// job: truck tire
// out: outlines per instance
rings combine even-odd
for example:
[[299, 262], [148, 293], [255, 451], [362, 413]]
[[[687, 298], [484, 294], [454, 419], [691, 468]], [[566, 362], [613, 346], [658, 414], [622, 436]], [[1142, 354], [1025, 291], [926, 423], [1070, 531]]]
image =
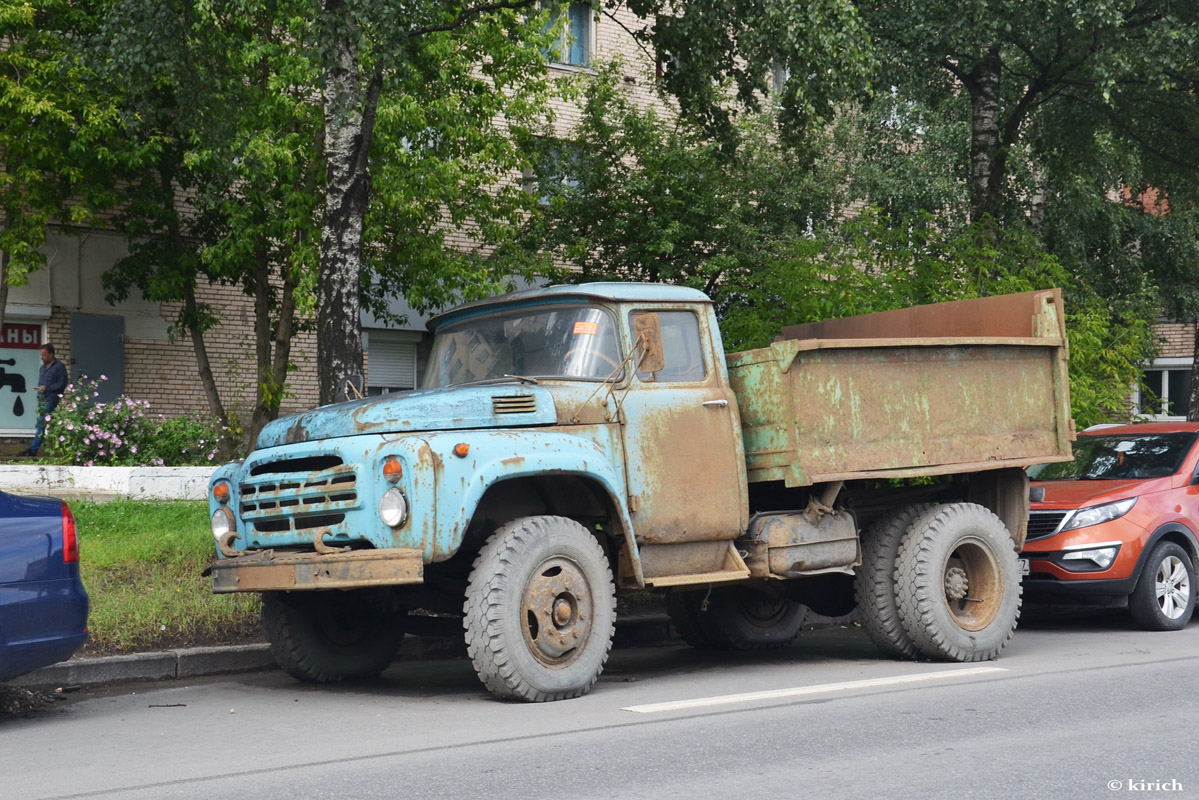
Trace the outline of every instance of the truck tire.
[[384, 610], [372, 601], [368, 590], [346, 591], [264, 592], [262, 618], [273, 658], [286, 673], [302, 681], [322, 683], [348, 679], [375, 677], [394, 661], [404, 635], [401, 614]]
[[710, 649], [718, 647], [699, 617], [701, 607], [707, 591], [671, 591], [664, 599], [665, 609], [675, 629], [683, 640], [692, 647], [699, 649]]
[[1155, 546], [1146, 559], [1134, 590], [1129, 596], [1129, 611], [1135, 623], [1145, 630], [1165, 631], [1178, 630], [1186, 626], [1193, 614], [1196, 595], [1193, 564], [1189, 555], [1179, 544], [1162, 540]]
[[933, 659], [963, 662], [988, 660], [997, 656], [1014, 633], [1021, 606], [1021, 588], [1014, 542], [1000, 519], [985, 507], [970, 503], [955, 503], [934, 508], [914, 521], [900, 543], [896, 573], [896, 593], [900, 620], [908, 636], [923, 655]]
[[855, 590], [857, 602], [857, 618], [873, 643], [888, 657], [903, 659], [914, 659], [920, 652], [900, 621], [896, 593], [895, 572], [901, 542], [904, 535], [915, 520], [934, 507], [926, 503], [905, 506], [874, 521], [861, 535], [862, 563], [855, 573]]
[[753, 650], [779, 648], [789, 645], [798, 637], [806, 617], [806, 610], [803, 605], [790, 599], [742, 587], [720, 587], [712, 590], [705, 610], [699, 610], [696, 617], [713, 646], [718, 649], [735, 650]]
[[469, 578], [464, 609], [467, 648], [477, 674], [487, 689], [500, 698], [540, 702], [572, 698], [584, 694], [596, 683], [610, 651], [615, 621], [615, 587], [609, 563], [599, 543], [584, 527], [571, 519], [553, 516], [520, 518], [497, 529], [478, 554]]

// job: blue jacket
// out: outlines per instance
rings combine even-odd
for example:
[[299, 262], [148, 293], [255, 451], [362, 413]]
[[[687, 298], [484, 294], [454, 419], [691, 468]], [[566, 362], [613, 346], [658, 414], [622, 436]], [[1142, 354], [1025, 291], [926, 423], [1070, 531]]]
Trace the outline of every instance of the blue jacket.
[[62, 395], [67, 385], [67, 375], [64, 364], [56, 359], [47, 365], [43, 364], [39, 370], [38, 385], [44, 387], [44, 396], [47, 400], [52, 397], [57, 399]]

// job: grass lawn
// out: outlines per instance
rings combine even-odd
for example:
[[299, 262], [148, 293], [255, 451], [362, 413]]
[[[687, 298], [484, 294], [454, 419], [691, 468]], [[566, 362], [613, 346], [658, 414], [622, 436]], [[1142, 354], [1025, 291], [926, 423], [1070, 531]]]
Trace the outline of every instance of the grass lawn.
[[215, 554], [205, 503], [119, 500], [105, 503], [71, 501], [80, 540], [82, 577], [91, 601], [89, 620], [91, 638], [85, 652], [97, 655], [260, 640], [257, 594], [212, 595], [210, 579], [200, 575]]

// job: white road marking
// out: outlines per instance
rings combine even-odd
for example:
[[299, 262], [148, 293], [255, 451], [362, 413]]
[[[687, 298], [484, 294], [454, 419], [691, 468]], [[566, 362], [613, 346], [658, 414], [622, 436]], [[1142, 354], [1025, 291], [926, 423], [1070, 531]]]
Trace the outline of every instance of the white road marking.
[[687, 700], [630, 706], [620, 710], [638, 713], [653, 713], [786, 698], [843, 691], [898, 685], [910, 683], [971, 677], [1008, 671], [999, 667], [973, 667], [890, 677], [824, 684], [766, 691], [717, 696]]

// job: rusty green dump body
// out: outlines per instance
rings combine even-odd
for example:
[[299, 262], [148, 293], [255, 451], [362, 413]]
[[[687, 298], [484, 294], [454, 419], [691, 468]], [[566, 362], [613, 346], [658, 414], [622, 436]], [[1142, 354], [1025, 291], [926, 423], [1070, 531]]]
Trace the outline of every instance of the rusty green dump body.
[[749, 482], [784, 481], [787, 486], [863, 478], [895, 478], [970, 472], [1070, 459], [1073, 434], [1068, 395], [1067, 352], [1061, 295], [1058, 289], [924, 306], [790, 327], [770, 347], [728, 355], [730, 380], [738, 399]]

